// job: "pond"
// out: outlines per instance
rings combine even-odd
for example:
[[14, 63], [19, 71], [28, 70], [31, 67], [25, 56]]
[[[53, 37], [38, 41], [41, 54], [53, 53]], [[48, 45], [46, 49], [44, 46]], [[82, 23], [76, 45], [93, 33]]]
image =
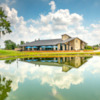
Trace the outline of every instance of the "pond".
[[0, 60], [0, 100], [100, 100], [100, 56], [94, 56], [92, 57], [67, 57], [47, 58], [25, 58], [9, 60]]

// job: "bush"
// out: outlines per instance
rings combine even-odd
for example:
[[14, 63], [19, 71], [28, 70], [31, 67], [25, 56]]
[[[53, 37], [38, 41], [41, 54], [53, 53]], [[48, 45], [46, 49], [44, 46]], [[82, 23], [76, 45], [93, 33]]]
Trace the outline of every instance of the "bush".
[[98, 47], [95, 47], [92, 49], [97, 50], [98, 50]]
[[93, 47], [91, 46], [85, 46], [85, 50], [93, 50]]

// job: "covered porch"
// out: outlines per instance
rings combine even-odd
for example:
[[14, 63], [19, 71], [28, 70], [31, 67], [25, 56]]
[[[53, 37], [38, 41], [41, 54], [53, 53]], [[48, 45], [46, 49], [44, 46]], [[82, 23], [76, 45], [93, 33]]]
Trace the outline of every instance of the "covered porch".
[[23, 45], [22, 50], [25, 51], [42, 51], [45, 50], [43, 51], [48, 50], [57, 50], [57, 46], [26, 46], [24, 47]]

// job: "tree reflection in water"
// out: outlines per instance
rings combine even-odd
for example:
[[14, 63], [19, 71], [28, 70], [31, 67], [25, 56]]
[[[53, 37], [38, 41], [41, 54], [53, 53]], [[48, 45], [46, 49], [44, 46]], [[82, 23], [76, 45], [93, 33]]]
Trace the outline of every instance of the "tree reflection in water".
[[1, 74], [0, 77], [0, 100], [5, 100], [8, 96], [8, 95], [11, 90], [11, 85], [12, 81], [11, 80], [7, 80], [5, 77], [1, 77]]
[[17, 59], [13, 59], [11, 60], [5, 60], [6, 65], [7, 64], [10, 64], [16, 60]]

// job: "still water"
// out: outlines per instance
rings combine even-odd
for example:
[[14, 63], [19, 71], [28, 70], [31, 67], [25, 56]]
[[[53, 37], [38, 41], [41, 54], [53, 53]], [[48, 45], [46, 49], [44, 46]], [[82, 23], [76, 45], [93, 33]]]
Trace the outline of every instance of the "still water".
[[100, 56], [95, 56], [91, 57], [72, 57], [52, 58], [25, 58], [21, 59], [5, 60], [0, 60], [0, 100], [100, 100]]

